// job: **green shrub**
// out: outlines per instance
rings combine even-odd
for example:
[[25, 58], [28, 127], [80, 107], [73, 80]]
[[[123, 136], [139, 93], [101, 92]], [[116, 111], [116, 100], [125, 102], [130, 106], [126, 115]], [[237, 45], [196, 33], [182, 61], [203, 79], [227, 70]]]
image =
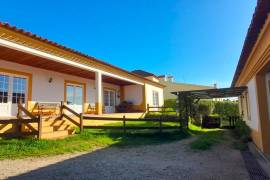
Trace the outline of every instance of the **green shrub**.
[[213, 113], [218, 114], [222, 117], [224, 118], [228, 118], [230, 116], [239, 116], [239, 113], [238, 102], [226, 101], [218, 101], [220, 102], [215, 102], [214, 105]]
[[202, 115], [208, 115], [212, 112], [211, 111], [210, 107], [206, 104], [201, 103], [201, 104], [198, 105], [198, 113]]
[[250, 141], [251, 137], [250, 136], [251, 131], [249, 127], [248, 127], [244, 121], [238, 121], [237, 123], [236, 121], [236, 126], [233, 130], [233, 132], [237, 139], [238, 139], [243, 142], [247, 142]]
[[173, 108], [171, 109], [176, 110], [177, 106], [177, 100], [175, 99], [166, 99], [164, 102], [164, 106], [169, 108]]

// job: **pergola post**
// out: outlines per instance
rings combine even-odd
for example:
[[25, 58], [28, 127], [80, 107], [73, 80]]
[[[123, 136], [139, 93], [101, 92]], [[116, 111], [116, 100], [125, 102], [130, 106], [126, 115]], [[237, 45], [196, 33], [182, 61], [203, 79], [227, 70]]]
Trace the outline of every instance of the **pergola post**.
[[[183, 93], [178, 92], [178, 105], [179, 113], [179, 117], [181, 120], [181, 127], [188, 128], [188, 118], [189, 120], [188, 107], [187, 99], [186, 95], [182, 94]], [[182, 104], [183, 108], [181, 106]], [[183, 102], [185, 103], [180, 103]]]

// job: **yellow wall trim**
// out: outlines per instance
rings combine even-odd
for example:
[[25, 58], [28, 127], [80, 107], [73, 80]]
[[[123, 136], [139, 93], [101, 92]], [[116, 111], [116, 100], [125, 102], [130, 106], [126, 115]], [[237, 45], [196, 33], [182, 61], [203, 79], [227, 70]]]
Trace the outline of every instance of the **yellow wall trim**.
[[26, 107], [28, 107], [28, 101], [32, 101], [32, 74], [30, 73], [28, 73], [20, 71], [10, 69], [0, 68], [0, 74], [1, 72], [4, 73], [13, 74], [15, 75], [24, 76], [28, 78], [28, 83], [27, 98]]
[[258, 38], [247, 60], [247, 62], [241, 72], [236, 82], [236, 86], [242, 86], [247, 84], [255, 75], [261, 71], [266, 64], [270, 62], [270, 43], [269, 45], [270, 37], [270, 17], [268, 17], [267, 21], [266, 21], [264, 26], [260, 33]]

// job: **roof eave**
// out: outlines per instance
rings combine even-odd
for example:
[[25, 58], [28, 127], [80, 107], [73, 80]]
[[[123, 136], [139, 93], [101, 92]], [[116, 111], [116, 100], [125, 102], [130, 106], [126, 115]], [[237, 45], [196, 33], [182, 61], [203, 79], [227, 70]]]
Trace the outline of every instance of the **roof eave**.
[[47, 39], [32, 33], [18, 28], [7, 23], [4, 23], [0, 21], [0, 27], [2, 27], [9, 30], [23, 35], [36, 40], [53, 46], [77, 55], [81, 56], [90, 60], [92, 60], [103, 65], [108, 66], [122, 72], [126, 73], [142, 80], [142, 81], [157, 85], [157, 86], [162, 87], [164, 88], [165, 86], [159, 83], [155, 82], [143, 77], [139, 76], [128, 71], [113, 65], [101, 60], [91, 56], [87, 55], [83, 53], [67, 47], [59, 44], [55, 42], [51, 41]]
[[267, 18], [268, 14], [270, 11], [270, 1], [268, 0], [258, 0], [256, 8], [254, 13], [247, 33], [241, 53], [235, 72], [231, 85], [231, 87], [237, 86], [236, 85], [236, 84], [243, 69], [246, 64], [247, 61], [258, 39], [260, 33], [264, 25]]

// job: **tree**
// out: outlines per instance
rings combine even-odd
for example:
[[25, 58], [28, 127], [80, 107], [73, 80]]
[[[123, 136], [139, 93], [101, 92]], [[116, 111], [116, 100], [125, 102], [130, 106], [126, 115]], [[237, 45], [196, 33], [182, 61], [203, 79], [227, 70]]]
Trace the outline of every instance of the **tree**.
[[213, 113], [218, 114], [224, 118], [226, 118], [230, 116], [239, 116], [238, 102], [226, 101], [222, 101], [218, 102], [215, 102]]

